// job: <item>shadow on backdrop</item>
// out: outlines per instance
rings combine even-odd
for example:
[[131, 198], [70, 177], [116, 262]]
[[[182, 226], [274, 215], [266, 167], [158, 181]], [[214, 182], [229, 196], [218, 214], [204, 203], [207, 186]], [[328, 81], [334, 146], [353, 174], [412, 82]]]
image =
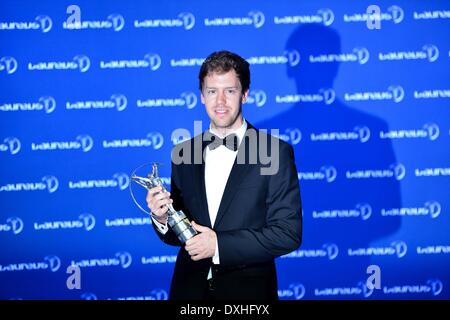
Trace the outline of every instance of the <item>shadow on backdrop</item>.
[[[325, 90], [332, 88], [339, 69], [339, 62], [313, 63], [309, 61], [309, 55], [337, 54], [341, 52], [340, 35], [331, 28], [316, 24], [299, 26], [291, 35], [285, 48], [289, 50], [297, 50], [300, 54], [300, 63], [294, 67], [288, 66], [287, 73], [289, 78], [295, 80], [297, 95], [320, 94], [325, 98], [320, 101], [295, 103], [290, 109], [262, 122], [255, 124], [257, 128], [279, 128], [281, 133], [298, 129], [301, 133], [301, 140], [294, 147], [298, 172], [321, 172], [325, 178], [321, 180], [300, 179], [300, 184], [303, 206], [303, 242], [300, 250], [324, 250], [328, 257], [300, 258], [296, 264], [283, 264], [283, 258], [276, 262], [282, 266], [281, 271], [289, 274], [290, 280], [294, 280], [308, 288], [350, 287], [361, 286], [367, 279], [366, 267], [371, 264], [369, 256], [348, 256], [348, 249], [367, 248], [373, 242], [396, 232], [400, 226], [400, 217], [382, 217], [380, 212], [382, 208], [398, 208], [401, 204], [400, 183], [394, 178], [346, 179], [346, 171], [389, 169], [396, 161], [391, 141], [378, 138], [379, 132], [387, 130], [387, 123], [378, 117], [353, 109]], [[360, 135], [358, 140], [312, 141], [311, 134], [317, 135], [327, 132], [354, 132]], [[352, 217], [315, 218], [326, 210], [353, 210], [360, 216]], [[307, 290], [306, 298], [317, 298], [309, 295], [312, 290]], [[366, 127], [370, 129], [370, 138], [364, 142], [368, 137]], [[392, 243], [386, 243], [385, 247], [390, 247]], [[280, 287], [283, 277], [280, 273]]]

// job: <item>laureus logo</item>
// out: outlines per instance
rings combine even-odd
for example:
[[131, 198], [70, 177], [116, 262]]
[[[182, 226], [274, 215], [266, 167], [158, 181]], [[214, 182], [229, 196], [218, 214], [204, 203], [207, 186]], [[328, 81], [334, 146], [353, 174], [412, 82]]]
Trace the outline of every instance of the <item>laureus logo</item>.
[[91, 137], [88, 135], [78, 135], [76, 138], [76, 139], [80, 144], [83, 152], [87, 152], [91, 150], [93, 146], [94, 143], [92, 137]]
[[263, 26], [265, 22], [265, 17], [263, 13], [259, 11], [250, 11], [248, 15], [253, 19], [253, 23], [255, 28], [259, 28]]
[[386, 10], [391, 13], [392, 17], [394, 23], [397, 24], [403, 21], [404, 16], [404, 12], [402, 8], [398, 6], [394, 5], [392, 5]]
[[390, 167], [391, 170], [393, 171], [395, 179], [397, 180], [401, 180], [405, 177], [406, 173], [406, 169], [404, 165], [400, 164], [391, 164]]
[[118, 111], [123, 111], [127, 106], [127, 99], [125, 95], [119, 94], [114, 94], [111, 96], [111, 100], [115, 103], [117, 110]]
[[44, 176], [42, 179], [42, 180], [46, 185], [47, 189], [49, 193], [53, 193], [58, 189], [59, 183], [56, 177], [54, 176]]
[[59, 257], [53, 255], [49, 255], [44, 258], [44, 260], [48, 262], [49, 267], [52, 272], [54, 272], [58, 271], [61, 265], [61, 261]]
[[280, 134], [279, 137], [281, 139], [288, 142], [292, 145], [296, 145], [300, 142], [302, 138], [302, 134], [300, 130], [297, 128], [287, 128], [284, 134]]
[[329, 183], [333, 182], [336, 179], [337, 175], [337, 170], [332, 166], [322, 166], [320, 169], [320, 171], [324, 173], [326, 181]]
[[369, 297], [373, 294], [374, 290], [374, 288], [369, 288], [366, 284], [365, 282], [359, 282], [358, 285], [359, 286], [364, 297], [364, 298], [368, 298]]
[[197, 98], [196, 94], [192, 92], [183, 92], [181, 95], [181, 96], [185, 101], [186, 105], [188, 109], [193, 109], [197, 104], [198, 99]]
[[162, 289], [155, 289], [150, 292], [150, 296], [156, 300], [168, 300], [168, 295], [167, 291], [166, 291]]
[[354, 126], [354, 131], [357, 132], [361, 143], [363, 143], [367, 142], [370, 138], [370, 129], [366, 126], [356, 126], [355, 128]]
[[122, 15], [118, 14], [110, 14], [107, 18], [112, 24], [113, 30], [117, 32], [118, 31], [122, 30], [125, 24], [125, 21]]
[[[13, 155], [17, 154], [20, 151], [21, 147], [21, 143], [19, 139], [14, 137], [8, 137], [4, 139], [4, 145], [6, 146], [5, 151], [8, 151], [8, 149], [12, 156]], [[0, 151], [4, 151], [2, 149], [2, 145], [0, 145]]]
[[88, 231], [92, 230], [95, 226], [95, 217], [91, 214], [84, 213], [84, 214], [79, 215], [79, 219], [81, 220], [86, 231]]
[[97, 296], [93, 293], [84, 293], [79, 297], [83, 300], [98, 300]]
[[8, 56], [0, 58], [0, 71], [5, 70], [7, 74], [11, 74], [15, 72], [17, 70], [18, 66], [17, 60], [15, 58]]
[[439, 56], [439, 49], [434, 45], [429, 44], [423, 46], [422, 49], [423, 50], [426, 52], [429, 62], [433, 62], [437, 60]]
[[440, 132], [439, 127], [437, 124], [433, 123], [428, 123], [423, 126], [423, 127], [425, 131], [427, 131], [428, 134], [428, 138], [432, 141], [436, 140], [439, 136]]
[[44, 34], [45, 33], [49, 32], [51, 29], [53, 24], [51, 18], [46, 15], [40, 15], [35, 18], [35, 20], [40, 24], [41, 30]]
[[407, 251], [407, 246], [405, 242], [401, 241], [393, 241], [391, 244], [391, 246], [395, 249], [397, 257], [400, 258], [404, 257], [406, 255]]
[[358, 210], [363, 221], [369, 219], [372, 213], [372, 208], [369, 204], [365, 203], [360, 203], [356, 205], [356, 210]]
[[144, 60], [146, 60], [149, 64], [150, 69], [153, 71], [158, 70], [161, 65], [161, 57], [157, 54], [153, 54], [149, 53], [144, 56]]
[[43, 105], [45, 112], [48, 114], [52, 113], [55, 110], [56, 106], [56, 101], [53, 97], [49, 96], [43, 96], [39, 98], [39, 103]]
[[362, 65], [366, 63], [369, 59], [370, 58], [370, 54], [367, 48], [359, 47], [353, 49], [353, 53], [357, 56], [358, 62], [358, 63]]
[[400, 86], [394, 85], [392, 85], [388, 87], [388, 91], [390, 91], [392, 95], [394, 102], [398, 103], [402, 101], [404, 97], [405, 93], [404, 94], [404, 89]]
[[129, 252], [117, 252], [115, 255], [116, 258], [119, 259], [121, 267], [125, 269], [129, 267], [130, 266], [132, 262], [132, 258]]
[[328, 88], [321, 88], [320, 90], [319, 88], [319, 93], [322, 95], [324, 103], [327, 105], [328, 105], [332, 104], [335, 100], [336, 96], [334, 89]]
[[178, 18], [182, 20], [183, 21], [183, 25], [185, 29], [185, 30], [189, 30], [193, 28], [195, 24], [195, 17], [192, 13], [188, 13], [184, 12], [178, 15]]
[[128, 189], [129, 182], [129, 178], [127, 174], [123, 173], [117, 173], [113, 175], [113, 177], [116, 181], [120, 190], [125, 190], [127, 187]]
[[149, 132], [146, 137], [151, 143], [151, 144], [155, 150], [156, 150], [160, 149], [163, 145], [164, 141], [164, 139], [161, 133], [157, 132]]
[[430, 215], [432, 219], [437, 218], [440, 214], [442, 209], [440, 203], [436, 201], [427, 201], [424, 205], [424, 207], [428, 209]]
[[254, 104], [258, 107], [263, 107], [267, 100], [267, 96], [266, 93], [262, 90], [251, 90], [249, 93], [246, 104]]
[[87, 56], [83, 55], [78, 55], [73, 58], [73, 59], [78, 65], [79, 70], [82, 74], [83, 73], [89, 70], [90, 66], [90, 60]]
[[437, 295], [441, 294], [441, 293], [443, 289], [443, 284], [440, 280], [436, 279], [431, 279], [427, 281], [427, 286], [428, 284], [431, 288], [431, 291], [433, 295], [433, 296], [437, 296]]
[[329, 26], [333, 23], [334, 19], [334, 14], [332, 10], [328, 9], [320, 9], [316, 12], [322, 17], [322, 22], [325, 26]]
[[288, 62], [289, 66], [293, 67], [297, 66], [300, 62], [300, 53], [296, 50], [288, 50], [284, 52], [284, 54], [288, 60]]
[[329, 260], [333, 260], [338, 256], [339, 250], [337, 245], [332, 243], [326, 243], [328, 244], [323, 244], [322, 247], [326, 252]]
[[7, 222], [11, 227], [11, 231], [16, 235], [22, 232], [23, 228], [24, 225], [23, 220], [18, 217], [11, 217], [6, 220]]
[[293, 293], [295, 300], [299, 300], [303, 298], [305, 294], [306, 291], [304, 285], [299, 283], [292, 283], [289, 285], [289, 289], [291, 289]]

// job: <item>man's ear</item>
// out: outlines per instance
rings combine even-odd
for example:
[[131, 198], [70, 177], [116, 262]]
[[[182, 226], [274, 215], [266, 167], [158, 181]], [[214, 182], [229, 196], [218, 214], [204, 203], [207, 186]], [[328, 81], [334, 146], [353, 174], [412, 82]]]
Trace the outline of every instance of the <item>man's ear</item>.
[[242, 103], [245, 103], [247, 100], [249, 92], [248, 88], [243, 94], [242, 97]]

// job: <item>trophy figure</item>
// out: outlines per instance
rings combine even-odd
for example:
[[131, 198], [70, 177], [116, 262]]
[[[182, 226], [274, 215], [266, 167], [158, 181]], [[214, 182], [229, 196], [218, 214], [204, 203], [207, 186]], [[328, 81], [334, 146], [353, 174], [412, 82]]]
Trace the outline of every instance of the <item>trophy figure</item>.
[[[173, 204], [167, 204], [168, 210], [167, 212], [168, 216], [168, 224], [175, 233], [178, 238], [183, 244], [189, 239], [196, 235], [197, 233], [186, 216], [182, 211], [176, 211], [172, 205]], [[158, 164], [153, 162], [152, 168], [152, 172], [146, 178], [138, 176], [133, 173], [130, 179], [148, 190], [158, 186], [162, 186], [162, 192], [166, 192], [166, 188], [164, 187], [163, 183], [158, 174]], [[142, 207], [138, 205], [142, 210]]]

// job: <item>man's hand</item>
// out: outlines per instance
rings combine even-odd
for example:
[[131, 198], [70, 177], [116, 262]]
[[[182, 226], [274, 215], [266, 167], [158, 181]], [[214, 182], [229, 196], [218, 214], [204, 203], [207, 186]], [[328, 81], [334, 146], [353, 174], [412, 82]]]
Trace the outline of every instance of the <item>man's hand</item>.
[[214, 256], [216, 247], [217, 239], [216, 233], [211, 229], [207, 227], [199, 225], [192, 221], [192, 225], [199, 234], [186, 241], [185, 248], [191, 257], [192, 260], [197, 261], [202, 259], [209, 258]]
[[174, 200], [170, 199], [170, 192], [162, 192], [162, 186], [158, 186], [153, 188], [148, 191], [146, 199], [148, 207], [151, 211], [154, 218], [159, 222], [163, 224], [167, 224], [167, 216], [168, 218], [167, 211], [168, 211], [167, 204], [172, 204]]

